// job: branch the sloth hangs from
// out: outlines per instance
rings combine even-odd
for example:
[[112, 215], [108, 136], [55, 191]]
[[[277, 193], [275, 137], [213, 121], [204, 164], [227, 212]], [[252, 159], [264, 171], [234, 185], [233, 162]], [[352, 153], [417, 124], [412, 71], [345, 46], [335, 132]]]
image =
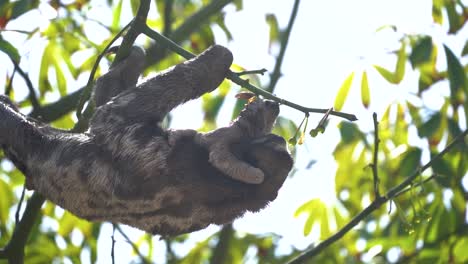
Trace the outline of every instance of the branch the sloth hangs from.
[[164, 130], [159, 124], [168, 112], [178, 105], [212, 91], [223, 81], [233, 60], [231, 51], [217, 44], [193, 59], [177, 65], [138, 85], [137, 81], [143, 69], [145, 53], [140, 47], [133, 47], [128, 57], [110, 68], [109, 72], [97, 80], [93, 97], [96, 109], [87, 132], [77, 133], [56, 129], [24, 116], [6, 96], [0, 96], [0, 142], [7, 156], [26, 175], [26, 188], [35, 190], [63, 208], [82, 218], [92, 221], [106, 221], [123, 223], [156, 234], [171, 236], [202, 229], [211, 224], [225, 224], [241, 216], [247, 211], [258, 211], [275, 199], [279, 190], [292, 167], [293, 161], [287, 149], [284, 139], [271, 133], [272, 126], [279, 112], [278, 103], [258, 98], [251, 101], [231, 125], [206, 133], [199, 133], [194, 130]]

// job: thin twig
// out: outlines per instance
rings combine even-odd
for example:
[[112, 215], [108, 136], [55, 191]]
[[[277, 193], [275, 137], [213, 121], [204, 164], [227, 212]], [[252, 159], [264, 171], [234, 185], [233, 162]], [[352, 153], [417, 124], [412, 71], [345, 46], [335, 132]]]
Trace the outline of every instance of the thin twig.
[[138, 247], [132, 242], [126, 234], [121, 228], [120, 225], [115, 225], [116, 230], [125, 238], [126, 242], [130, 244], [132, 248], [138, 256], [139, 256], [143, 263], [152, 263], [148, 260], [147, 260], [145, 256], [140, 252]]
[[423, 180], [416, 183], [412, 184], [413, 185], [407, 188], [402, 190], [394, 195], [394, 197], [397, 197], [409, 191], [414, 188], [419, 186], [423, 186], [426, 183], [434, 179], [434, 178], [438, 176], [436, 174], [432, 174], [432, 175]]
[[263, 75], [266, 71], [267, 73], [267, 70], [263, 68], [264, 69], [255, 70], [251, 70], [239, 72], [235, 73], [239, 76], [253, 74], [258, 74]]
[[26, 187], [25, 183], [23, 186], [23, 187], [19, 202], [18, 203], [17, 209], [15, 213], [15, 225], [18, 225], [20, 219], [19, 216], [24, 199]]
[[454, 147], [459, 145], [459, 141], [463, 141], [466, 135], [468, 135], [468, 129], [459, 135], [439, 153], [432, 158], [429, 162], [419, 169], [415, 170], [412, 175], [408, 177], [402, 182], [387, 192], [385, 196], [376, 197], [376, 198], [373, 202], [357, 215], [349, 222], [333, 235], [323, 241], [313, 248], [305, 251], [294, 259], [288, 262], [288, 264], [294, 264], [303, 263], [322, 252], [326, 248], [343, 237], [346, 234], [354, 227], [373, 212], [382, 206], [383, 204], [399, 195], [408, 186], [409, 186], [418, 175], [430, 167], [437, 160], [441, 158]]
[[33, 110], [39, 111], [40, 113], [40, 105], [36, 95], [34, 87], [27, 73], [26, 73], [19, 67], [18, 63], [11, 59], [11, 60], [14, 65], [15, 70], [21, 75], [25, 82], [29, 92], [29, 100], [30, 100], [33, 107]]
[[379, 187], [378, 166], [378, 161], [379, 143], [380, 143], [378, 126], [379, 124], [377, 119], [377, 115], [374, 111], [373, 115], [374, 131], [374, 145], [373, 162], [371, 165], [372, 170], [373, 174], [374, 192], [376, 198], [380, 197]]
[[273, 92], [278, 81], [281, 76], [281, 68], [285, 53], [288, 43], [290, 35], [292, 31], [293, 25], [296, 18], [299, 7], [299, 0], [295, 0], [294, 4], [289, 20], [287, 27], [282, 36], [280, 45], [280, 49], [278, 57], [277, 57], [275, 66], [273, 71], [270, 75], [270, 83], [267, 89], [266, 89], [269, 93]]
[[28, 236], [32, 229], [39, 213], [42, 205], [45, 201], [45, 198], [41, 195], [39, 193], [35, 192], [28, 201], [25, 210], [21, 219], [17, 225], [16, 225], [10, 240], [3, 250], [5, 258], [8, 258], [10, 264], [19, 263], [23, 263], [24, 255], [24, 249]]
[[5, 95], [10, 96], [10, 94], [12, 90], [13, 80], [15, 76], [16, 70], [16, 68], [14, 68], [12, 74], [6, 87], [5, 86], [5, 91], [4, 93]]
[[163, 31], [163, 35], [168, 36], [172, 33], [172, 14], [173, 4], [173, 0], [165, 0], [164, 3], [164, 16]]
[[95, 62], [91, 71], [86, 85], [81, 94], [80, 99], [76, 108], [76, 113], [78, 118], [81, 118], [82, 114], [83, 107], [85, 103], [90, 97], [92, 90], [92, 86], [95, 74], [99, 65], [100, 60], [103, 58], [107, 51], [113, 44], [131, 25], [133, 21], [131, 21], [120, 31], [117, 34], [108, 44], [104, 49], [102, 53], [99, 54]]
[[113, 229], [111, 237], [111, 254], [112, 264], [115, 264], [115, 242], [116, 244], [115, 236], [116, 224], [114, 223], [112, 223]]

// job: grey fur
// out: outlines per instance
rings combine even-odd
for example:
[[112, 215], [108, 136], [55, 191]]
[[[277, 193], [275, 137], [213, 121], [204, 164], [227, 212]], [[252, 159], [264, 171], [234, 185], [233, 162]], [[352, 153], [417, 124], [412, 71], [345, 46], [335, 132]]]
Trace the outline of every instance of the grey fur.
[[251, 184], [259, 184], [263, 182], [265, 176], [261, 170], [245, 162], [238, 159], [230, 150], [230, 145], [238, 142], [261, 137], [270, 133], [274, 123], [279, 113], [279, 105], [275, 102], [258, 98], [249, 102], [238, 118], [231, 123], [230, 126], [217, 129], [207, 133], [198, 133], [194, 130], [176, 130], [169, 134], [169, 142], [171, 146], [178, 137], [186, 135], [194, 135], [197, 143], [207, 148], [209, 152], [209, 162], [228, 176], [236, 180]]
[[[26, 117], [20, 113], [7, 97], [0, 95], [0, 142], [6, 154], [25, 175], [27, 187], [36, 190], [53, 202], [82, 218], [92, 221], [107, 221], [124, 223], [154, 234], [176, 235], [201, 229], [210, 224], [223, 224], [243, 215], [247, 211], [258, 211], [274, 199], [292, 166], [292, 161], [283, 139], [267, 132], [272, 128], [265, 129], [266, 135], [259, 138], [254, 136], [240, 137], [239, 141], [226, 146], [237, 159], [261, 170], [265, 180], [260, 184], [246, 184], [226, 176], [225, 172], [214, 167], [209, 161], [209, 152], [194, 135], [182, 135], [169, 144], [171, 131], [163, 130], [158, 124], [170, 110], [179, 104], [213, 90], [222, 82], [232, 62], [232, 55], [225, 47], [214, 46], [192, 60], [178, 65], [136, 87], [137, 75], [132, 74], [132, 82], [115, 82], [112, 77], [103, 83], [111, 83], [120, 92], [116, 95], [112, 87], [106, 92], [96, 91], [94, 99], [101, 102], [90, 122], [90, 129], [85, 133], [78, 134], [56, 129]], [[128, 62], [140, 57], [140, 52], [134, 49], [128, 58], [122, 62], [123, 68], [115, 67], [106, 76], [116, 76], [114, 71], [126, 72], [126, 67], [131, 67]], [[103, 81], [98, 81], [97, 87], [102, 88]]]

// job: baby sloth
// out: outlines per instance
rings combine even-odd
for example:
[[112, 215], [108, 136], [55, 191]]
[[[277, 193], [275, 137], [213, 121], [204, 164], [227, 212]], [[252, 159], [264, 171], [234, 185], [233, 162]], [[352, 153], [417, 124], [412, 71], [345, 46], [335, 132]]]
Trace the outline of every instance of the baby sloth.
[[169, 137], [169, 144], [172, 145], [183, 136], [193, 136], [196, 143], [208, 149], [209, 155], [209, 162], [216, 168], [223, 172], [228, 176], [234, 179], [245, 183], [254, 184], [261, 184], [265, 178], [263, 171], [237, 158], [230, 150], [233, 144], [262, 137], [271, 133], [272, 128], [279, 113], [279, 107], [278, 103], [268, 100], [263, 100], [257, 97], [252, 93], [244, 93], [236, 95], [236, 97], [249, 100], [246, 106], [239, 115], [229, 126], [220, 128], [206, 133], [198, 133], [197, 131], [190, 129], [172, 131]]
[[263, 182], [265, 176], [261, 170], [252, 166], [245, 162], [240, 160], [229, 151], [230, 147], [233, 143], [240, 142], [249, 139], [258, 138], [270, 134], [275, 121], [279, 113], [279, 106], [276, 102], [255, 98], [249, 102], [240, 114], [238, 118], [233, 121], [230, 126], [221, 128], [207, 133], [201, 133], [196, 136], [196, 141], [209, 150], [209, 162], [215, 167], [222, 171], [227, 175], [236, 180], [251, 184], [259, 184]]
[[209, 162], [216, 168], [223, 172], [228, 176], [239, 181], [250, 184], [259, 184], [263, 182], [265, 177], [263, 171], [243, 161], [238, 159], [230, 150], [232, 144], [261, 137], [270, 134], [276, 119], [279, 113], [279, 107], [278, 103], [268, 100], [263, 100], [250, 93], [243, 93], [237, 98], [249, 99], [248, 104], [241, 112], [238, 118], [233, 121], [229, 126], [220, 128], [206, 133], [198, 133], [197, 131], [189, 129], [185, 130], [176, 130], [171, 133], [169, 141], [171, 145], [183, 136], [193, 135], [195, 142], [208, 149], [209, 153]]

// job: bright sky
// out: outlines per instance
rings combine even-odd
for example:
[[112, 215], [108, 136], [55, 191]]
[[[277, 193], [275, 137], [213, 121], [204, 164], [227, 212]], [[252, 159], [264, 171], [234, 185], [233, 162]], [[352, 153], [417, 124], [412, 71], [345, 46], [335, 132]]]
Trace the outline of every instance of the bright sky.
[[[345, 0], [325, 1], [310, 0], [302, 1], [289, 43], [282, 69], [284, 75], [280, 80], [275, 91], [275, 95], [305, 106], [320, 108], [328, 108], [332, 106], [338, 89], [342, 82], [351, 71], [356, 71], [355, 84], [360, 82], [360, 72], [364, 69], [368, 70], [371, 90], [371, 104], [369, 110], [365, 110], [360, 103], [359, 86], [353, 87], [342, 111], [358, 115], [357, 125], [371, 130], [372, 112], [382, 115], [388, 103], [407, 97], [408, 91], [417, 91], [417, 77], [408, 66], [408, 72], [403, 82], [397, 86], [391, 85], [384, 81], [372, 69], [373, 63], [393, 68], [396, 59], [388, 53], [399, 47], [398, 40], [401, 36], [401, 32], [408, 33], [420, 32], [432, 35], [437, 43], [446, 42], [455, 52], [461, 50], [463, 43], [457, 43], [453, 39], [443, 37], [446, 29], [432, 23], [431, 10], [432, 1], [422, 0]], [[303, 249], [318, 239], [314, 234], [304, 237], [303, 232], [304, 218], [295, 219], [293, 215], [295, 210], [310, 199], [318, 197], [329, 203], [333, 203], [335, 199], [334, 187], [335, 163], [331, 153], [340, 139], [336, 124], [341, 120], [333, 117], [325, 134], [312, 138], [308, 137], [304, 145], [298, 147], [298, 153], [295, 165], [298, 170], [293, 178], [288, 179], [281, 190], [277, 199], [266, 209], [259, 213], [249, 214], [235, 222], [235, 229], [250, 233], [276, 233], [282, 236], [280, 251], [288, 254], [291, 245]], [[283, 29], [286, 25], [292, 8], [293, 1], [275, 0], [259, 0], [255, 1], [244, 1], [244, 9], [237, 13], [232, 6], [226, 8], [226, 23], [235, 38], [229, 44], [219, 28], [215, 28], [216, 42], [227, 46], [233, 51], [235, 63], [247, 69], [273, 68], [274, 58], [267, 53], [269, 28], [265, 22], [265, 14], [270, 13], [276, 14]], [[191, 102], [175, 110], [172, 126], [176, 128], [197, 128], [201, 126], [202, 118], [199, 102]], [[177, 249], [182, 253], [186, 252], [196, 243], [219, 229], [218, 227], [211, 227], [206, 230], [194, 233], [189, 243]], [[109, 252], [111, 226], [105, 223], [103, 234], [99, 239], [98, 249], [103, 252]], [[303, 116], [299, 111], [282, 106], [281, 114], [299, 124]], [[116, 253], [125, 256], [131, 252], [130, 246], [121, 238], [117, 238]], [[221, 113], [220, 125], [228, 125], [231, 107], [227, 105]], [[396, 33], [386, 30], [376, 33], [376, 29], [384, 25], [396, 25], [400, 33]], [[162, 252], [163, 243], [154, 238], [155, 252]], [[448, 91], [441, 89], [432, 94], [436, 101]], [[310, 127], [320, 120], [320, 115], [312, 115], [309, 121]], [[134, 229], [129, 235], [136, 240], [142, 233]], [[108, 255], [99, 254], [99, 263], [107, 263]], [[310, 160], [318, 160], [310, 169], [304, 169]], [[37, 73], [32, 73], [33, 80], [37, 81]], [[32, 40], [25, 45], [36, 45]], [[4, 74], [5, 69], [0, 69], [0, 74]], [[122, 20], [122, 24], [126, 24], [128, 20]], [[226, 103], [234, 103], [233, 98]], [[30, 58], [37, 62], [39, 58]]]

